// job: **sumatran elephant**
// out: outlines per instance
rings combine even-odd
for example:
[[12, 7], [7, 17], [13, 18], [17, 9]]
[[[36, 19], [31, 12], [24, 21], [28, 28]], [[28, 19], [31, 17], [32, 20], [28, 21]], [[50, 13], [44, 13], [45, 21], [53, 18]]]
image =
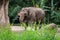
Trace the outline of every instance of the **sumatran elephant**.
[[40, 27], [38, 28], [41, 28], [43, 20], [45, 16], [45, 14], [44, 10], [40, 9], [42, 8], [30, 7], [24, 7], [26, 8], [22, 8], [20, 12], [18, 14], [20, 22], [25, 22], [27, 26], [28, 24], [28, 22], [36, 22], [36, 24], [38, 24], [38, 20], [40, 20]]

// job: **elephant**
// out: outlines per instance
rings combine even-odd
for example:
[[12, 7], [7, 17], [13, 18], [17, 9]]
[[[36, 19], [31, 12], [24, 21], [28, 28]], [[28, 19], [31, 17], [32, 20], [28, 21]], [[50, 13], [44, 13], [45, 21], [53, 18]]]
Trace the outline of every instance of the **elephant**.
[[[22, 8], [18, 14], [20, 22], [25, 22], [27, 26], [28, 24], [28, 22], [36, 22], [37, 25], [38, 23], [39, 22], [40, 22], [40, 27], [38, 28], [41, 28], [43, 20], [44, 20], [45, 14], [44, 10], [40, 8], [34, 7], [25, 7], [23, 8]], [[38, 20], [39, 20], [39, 21], [38, 21]]]

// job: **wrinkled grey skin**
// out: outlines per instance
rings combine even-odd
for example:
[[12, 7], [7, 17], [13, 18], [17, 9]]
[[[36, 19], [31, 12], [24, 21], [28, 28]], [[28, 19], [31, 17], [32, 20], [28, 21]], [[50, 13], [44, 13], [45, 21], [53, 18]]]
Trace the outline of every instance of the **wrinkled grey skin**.
[[45, 14], [44, 10], [40, 9], [42, 8], [29, 7], [24, 7], [26, 8], [22, 8], [20, 12], [19, 11], [18, 16], [21, 16], [19, 18], [20, 22], [25, 22], [28, 26], [28, 22], [36, 22], [36, 24], [38, 24], [38, 20], [40, 20], [40, 28], [41, 26], [41, 25], [45, 16]]

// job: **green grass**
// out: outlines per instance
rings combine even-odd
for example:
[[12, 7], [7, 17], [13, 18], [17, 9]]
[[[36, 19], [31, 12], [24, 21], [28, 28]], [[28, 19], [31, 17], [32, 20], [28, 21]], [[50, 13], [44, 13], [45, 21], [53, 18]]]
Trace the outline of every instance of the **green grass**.
[[60, 33], [57, 33], [56, 36], [56, 40], [60, 40]]
[[60, 35], [59, 37], [60, 34], [57, 34], [56, 36], [57, 29], [52, 29], [47, 26], [43, 25], [43, 27], [39, 30], [25, 30], [24, 32], [20, 33], [16, 33], [11, 31], [10, 28], [10, 27], [3, 28], [2, 26], [0, 29], [0, 40], [60, 40]]

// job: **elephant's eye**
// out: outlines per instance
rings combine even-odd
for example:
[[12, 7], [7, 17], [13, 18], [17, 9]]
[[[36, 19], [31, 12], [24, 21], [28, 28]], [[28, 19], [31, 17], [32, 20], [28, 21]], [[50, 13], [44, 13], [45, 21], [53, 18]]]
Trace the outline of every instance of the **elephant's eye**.
[[23, 14], [26, 15], [26, 13]]

